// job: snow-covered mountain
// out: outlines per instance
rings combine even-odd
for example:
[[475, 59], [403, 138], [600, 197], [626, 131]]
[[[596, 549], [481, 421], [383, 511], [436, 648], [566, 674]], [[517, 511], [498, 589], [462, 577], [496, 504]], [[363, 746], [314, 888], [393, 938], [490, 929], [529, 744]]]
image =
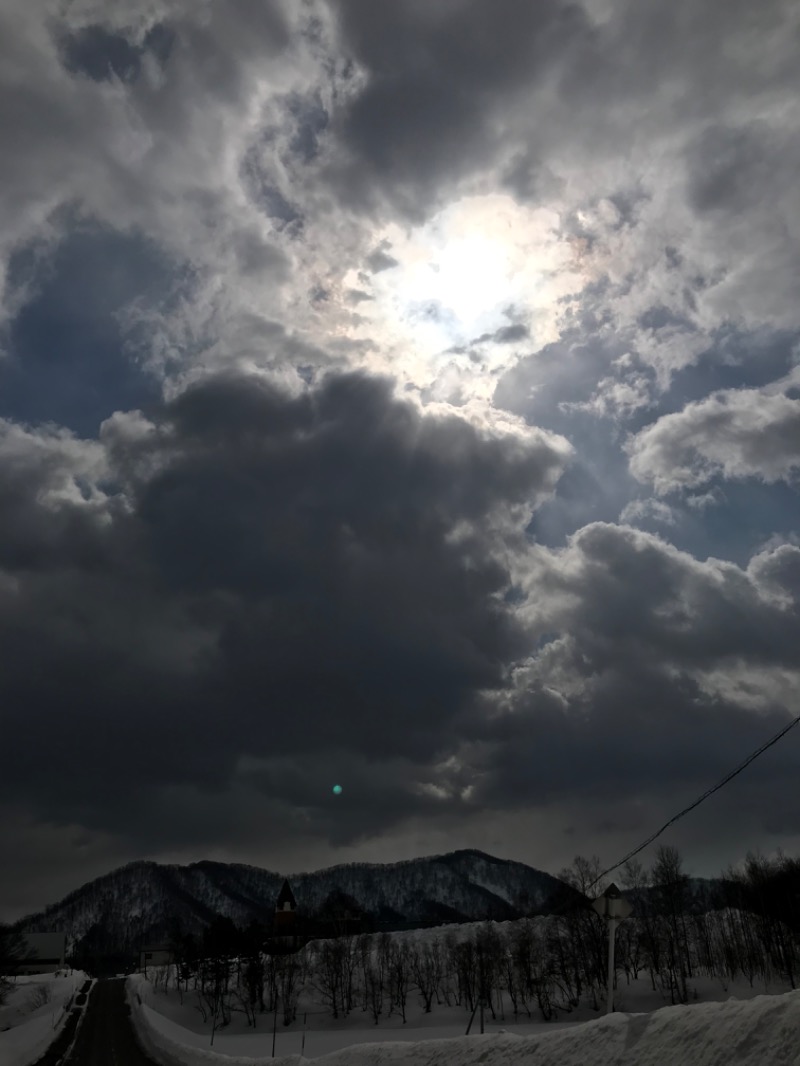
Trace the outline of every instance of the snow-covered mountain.
[[[165, 938], [176, 924], [185, 932], [200, 933], [217, 914], [228, 917], [241, 927], [253, 920], [270, 920], [284, 875], [252, 866], [205, 861], [183, 866], [142, 861], [128, 864], [81, 887], [41, 913], [29, 916], [19, 923], [23, 931], [66, 931], [71, 946], [88, 940], [101, 953], [134, 949], [144, 942]], [[443, 921], [508, 920], [546, 908], [548, 899], [564, 887], [557, 878], [518, 862], [495, 858], [479, 851], [468, 850], [391, 864], [353, 863], [288, 877], [300, 911], [312, 916], [333, 896], [344, 894], [378, 926], [393, 927]]]

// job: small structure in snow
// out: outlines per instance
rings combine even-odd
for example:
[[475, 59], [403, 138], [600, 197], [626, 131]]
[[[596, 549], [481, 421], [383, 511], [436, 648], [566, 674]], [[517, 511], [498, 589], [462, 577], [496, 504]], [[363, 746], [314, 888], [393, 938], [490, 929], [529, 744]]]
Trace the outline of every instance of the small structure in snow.
[[17, 967], [17, 972], [21, 975], [52, 973], [65, 967], [66, 943], [66, 933], [25, 933], [25, 960], [20, 962]]
[[150, 944], [141, 947], [139, 955], [139, 972], [144, 973], [146, 977], [148, 967], [155, 967], [167, 965], [171, 963], [173, 959], [173, 952], [169, 945], [163, 944]]

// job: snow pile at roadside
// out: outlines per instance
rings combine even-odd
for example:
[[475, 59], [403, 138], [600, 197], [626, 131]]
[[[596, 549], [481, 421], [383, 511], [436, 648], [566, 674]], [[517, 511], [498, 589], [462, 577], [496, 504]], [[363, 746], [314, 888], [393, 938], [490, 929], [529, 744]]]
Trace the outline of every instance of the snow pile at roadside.
[[51, 1015], [35, 1018], [0, 1034], [0, 1065], [5, 1066], [27, 1066], [41, 1057], [57, 1036], [63, 1023], [63, 1018], [54, 1029]]
[[[82, 972], [76, 971], [64, 976], [54, 974], [34, 975], [17, 978], [15, 986], [0, 1011], [0, 1029], [10, 1028], [0, 1032], [0, 1066], [27, 1066], [40, 1058], [59, 1033], [68, 1015], [64, 1008], [74, 991], [79, 990], [87, 976]], [[32, 1009], [37, 988], [47, 989], [48, 1001]]]
[[[550, 1032], [524, 1037], [503, 1033], [449, 1039], [357, 1044], [328, 1054], [317, 1062], [324, 1066], [519, 1066], [677, 1066], [800, 1066], [800, 990], [777, 996], [758, 996], [751, 1000], [668, 1007], [646, 1014], [617, 1014]], [[221, 1066], [251, 1066], [271, 1057], [271, 1032], [260, 1035], [264, 1045], [251, 1057], [220, 1055], [212, 1049], [194, 1047], [196, 1035], [159, 1016], [136, 1000], [140, 979], [131, 978], [126, 987], [139, 1040], [153, 1058], [164, 1066], [194, 1066], [215, 1063]], [[305, 1061], [298, 1054], [272, 1060], [296, 1066]], [[253, 1047], [252, 1039], [248, 1039], [248, 1051]]]

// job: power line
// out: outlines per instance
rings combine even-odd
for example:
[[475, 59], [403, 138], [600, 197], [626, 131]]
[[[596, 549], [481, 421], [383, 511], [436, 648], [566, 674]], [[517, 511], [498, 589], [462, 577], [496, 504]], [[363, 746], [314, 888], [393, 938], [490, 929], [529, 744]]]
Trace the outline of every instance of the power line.
[[603, 877], [628, 861], [644, 849], [665, 831], [670, 826], [699, 805], [706, 799], [719, 790], [742, 771], [760, 755], [779, 740], [792, 728], [800, 722], [800, 715], [791, 721], [762, 746], [752, 753], [738, 766], [715, 785], [704, 793], [689, 806], [685, 808], [664, 824], [661, 828], [623, 858], [600, 874], [587, 888], [587, 894]]

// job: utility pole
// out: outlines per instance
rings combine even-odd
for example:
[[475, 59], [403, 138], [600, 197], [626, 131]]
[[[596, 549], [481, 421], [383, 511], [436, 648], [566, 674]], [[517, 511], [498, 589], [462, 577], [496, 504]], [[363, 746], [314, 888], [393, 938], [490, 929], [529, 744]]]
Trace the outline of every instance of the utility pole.
[[613, 1012], [613, 1002], [615, 967], [614, 965], [615, 935], [617, 924], [629, 916], [633, 909], [630, 903], [622, 897], [620, 890], [612, 883], [601, 896], [594, 900], [592, 907], [602, 917], [606, 919], [608, 930], [608, 960], [607, 983], [607, 1015]]
[[485, 985], [483, 951], [479, 955], [479, 987], [478, 991], [480, 999], [480, 1033], [484, 1035], [484, 983]]
[[272, 1057], [275, 1057], [276, 1033], [277, 1025], [278, 1003], [278, 992], [277, 983], [276, 981], [275, 1002], [275, 1006], [273, 1028], [272, 1051]]
[[616, 925], [618, 920], [616, 916], [608, 915], [607, 919], [608, 929], [608, 957], [607, 980], [607, 1004], [606, 1013], [609, 1014], [613, 1012], [613, 1000], [615, 969], [614, 963], [615, 947], [615, 939]]

